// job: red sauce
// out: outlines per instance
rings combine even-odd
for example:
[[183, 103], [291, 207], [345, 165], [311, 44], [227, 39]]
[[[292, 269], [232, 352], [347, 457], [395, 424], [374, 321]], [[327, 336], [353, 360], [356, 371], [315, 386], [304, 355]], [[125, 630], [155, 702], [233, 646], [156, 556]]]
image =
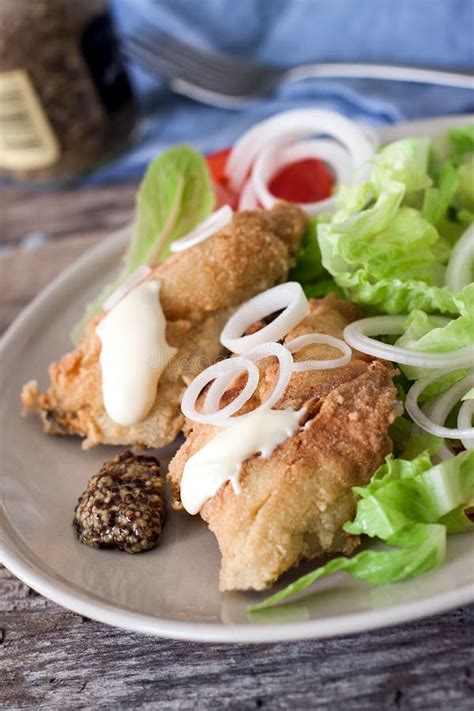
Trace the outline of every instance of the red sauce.
[[332, 194], [334, 179], [324, 162], [315, 158], [308, 158], [288, 165], [281, 169], [269, 183], [269, 190], [274, 196], [289, 202], [300, 203], [311, 203], [327, 198]]

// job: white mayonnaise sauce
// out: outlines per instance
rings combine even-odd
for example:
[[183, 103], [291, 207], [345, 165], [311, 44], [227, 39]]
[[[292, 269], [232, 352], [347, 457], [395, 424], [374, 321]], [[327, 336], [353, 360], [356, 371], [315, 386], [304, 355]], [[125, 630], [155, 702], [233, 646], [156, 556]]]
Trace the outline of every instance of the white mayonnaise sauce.
[[165, 338], [166, 322], [159, 299], [160, 282], [156, 280], [147, 280], [132, 289], [101, 321], [96, 330], [102, 345], [100, 356], [103, 398], [106, 411], [113, 421], [120, 425], [130, 426], [142, 420], [150, 411], [156, 396], [157, 385], [162, 372], [176, 352], [175, 348], [169, 346]]
[[240, 493], [239, 476], [241, 465], [246, 459], [258, 452], [265, 458], [269, 457], [275, 448], [287, 438], [293, 435], [299, 427], [299, 421], [302, 413], [294, 410], [273, 410], [269, 409], [249, 414], [236, 423], [220, 431], [197, 452], [188, 459], [185, 465], [181, 482], [181, 500], [184, 507], [190, 514], [197, 514], [206, 501], [216, 493], [224, 482], [230, 480], [236, 494]]

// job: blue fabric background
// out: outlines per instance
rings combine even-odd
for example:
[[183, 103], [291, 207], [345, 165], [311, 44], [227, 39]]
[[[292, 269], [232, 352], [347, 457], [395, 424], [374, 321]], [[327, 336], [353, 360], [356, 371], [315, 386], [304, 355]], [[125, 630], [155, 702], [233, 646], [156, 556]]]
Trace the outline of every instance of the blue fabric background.
[[[247, 59], [288, 66], [315, 61], [351, 61], [396, 62], [418, 65], [465, 69], [474, 68], [474, 0], [110, 0], [119, 34], [153, 24], [189, 42], [241, 56]], [[281, 110], [306, 106], [316, 106], [334, 109], [348, 116], [376, 125], [417, 117], [474, 111], [474, 91], [387, 82], [308, 80], [287, 87], [240, 110], [215, 109], [172, 94], [159, 80], [132, 66], [131, 76], [145, 116], [133, 143], [123, 155], [85, 180], [90, 183], [127, 179], [141, 175], [147, 162], [162, 148], [177, 141], [191, 143], [203, 151], [211, 151], [228, 146], [252, 123]]]

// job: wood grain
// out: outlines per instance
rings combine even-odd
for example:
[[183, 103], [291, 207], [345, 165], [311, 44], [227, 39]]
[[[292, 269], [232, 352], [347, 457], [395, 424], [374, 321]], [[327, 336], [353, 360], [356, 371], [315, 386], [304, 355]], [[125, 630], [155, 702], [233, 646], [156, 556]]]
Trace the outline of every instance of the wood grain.
[[101, 237], [128, 222], [133, 213], [137, 183], [126, 183], [97, 188], [71, 189], [48, 192], [7, 187], [0, 188], [0, 243], [9, 244], [17, 242], [26, 235], [38, 233], [54, 237], [74, 236]]
[[[254, 646], [244, 645], [207, 645], [157, 639], [111, 628], [64, 610], [33, 592], [0, 566], [0, 709], [208, 709], [212, 708], [251, 709], [343, 709], [441, 709], [472, 710], [474, 694], [474, 606], [394, 628], [327, 640]], [[0, 321], [2, 329], [51, 278], [109, 230], [129, 221], [133, 195], [129, 185], [105, 190], [38, 194], [26, 200], [24, 192], [9, 191], [10, 203], [6, 207], [2, 197], [1, 241], [11, 243], [38, 229], [58, 236], [58, 240], [32, 250], [17, 249], [0, 256], [0, 277], [3, 288]]]

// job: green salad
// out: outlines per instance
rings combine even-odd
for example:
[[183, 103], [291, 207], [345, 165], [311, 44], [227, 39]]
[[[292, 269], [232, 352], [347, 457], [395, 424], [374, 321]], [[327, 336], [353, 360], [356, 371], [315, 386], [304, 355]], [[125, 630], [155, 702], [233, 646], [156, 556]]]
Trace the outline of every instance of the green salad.
[[[419, 400], [422, 405], [444, 397], [448, 425], [455, 426], [460, 407], [449, 402], [449, 390], [461, 385], [462, 403], [470, 403], [468, 426], [472, 415], [474, 357], [469, 349], [474, 345], [474, 259], [474, 125], [453, 129], [437, 139], [411, 138], [386, 145], [374, 157], [368, 181], [339, 189], [335, 212], [312, 219], [291, 277], [301, 282], [308, 296], [319, 297], [333, 290], [359, 304], [364, 317], [381, 316], [379, 334], [388, 346], [393, 346], [393, 362], [406, 348], [428, 358], [445, 354], [440, 370], [399, 362], [400, 374], [396, 379], [400, 397], [404, 402], [415, 381], [421, 384]], [[395, 450], [373, 476], [368, 486], [355, 488], [357, 507], [354, 520], [346, 523], [344, 529], [351, 534], [363, 535], [380, 543], [375, 549], [363, 550], [352, 557], [336, 557], [250, 609], [253, 613], [263, 610], [306, 590], [315, 580], [343, 570], [358, 579], [378, 584], [391, 583], [424, 573], [440, 565], [445, 559], [447, 535], [473, 530], [474, 494], [474, 456], [473, 441], [452, 440], [449, 448], [443, 438], [419, 429], [408, 412], [404, 414], [390, 428]], [[460, 369], [451, 354], [463, 351], [467, 353]]]

